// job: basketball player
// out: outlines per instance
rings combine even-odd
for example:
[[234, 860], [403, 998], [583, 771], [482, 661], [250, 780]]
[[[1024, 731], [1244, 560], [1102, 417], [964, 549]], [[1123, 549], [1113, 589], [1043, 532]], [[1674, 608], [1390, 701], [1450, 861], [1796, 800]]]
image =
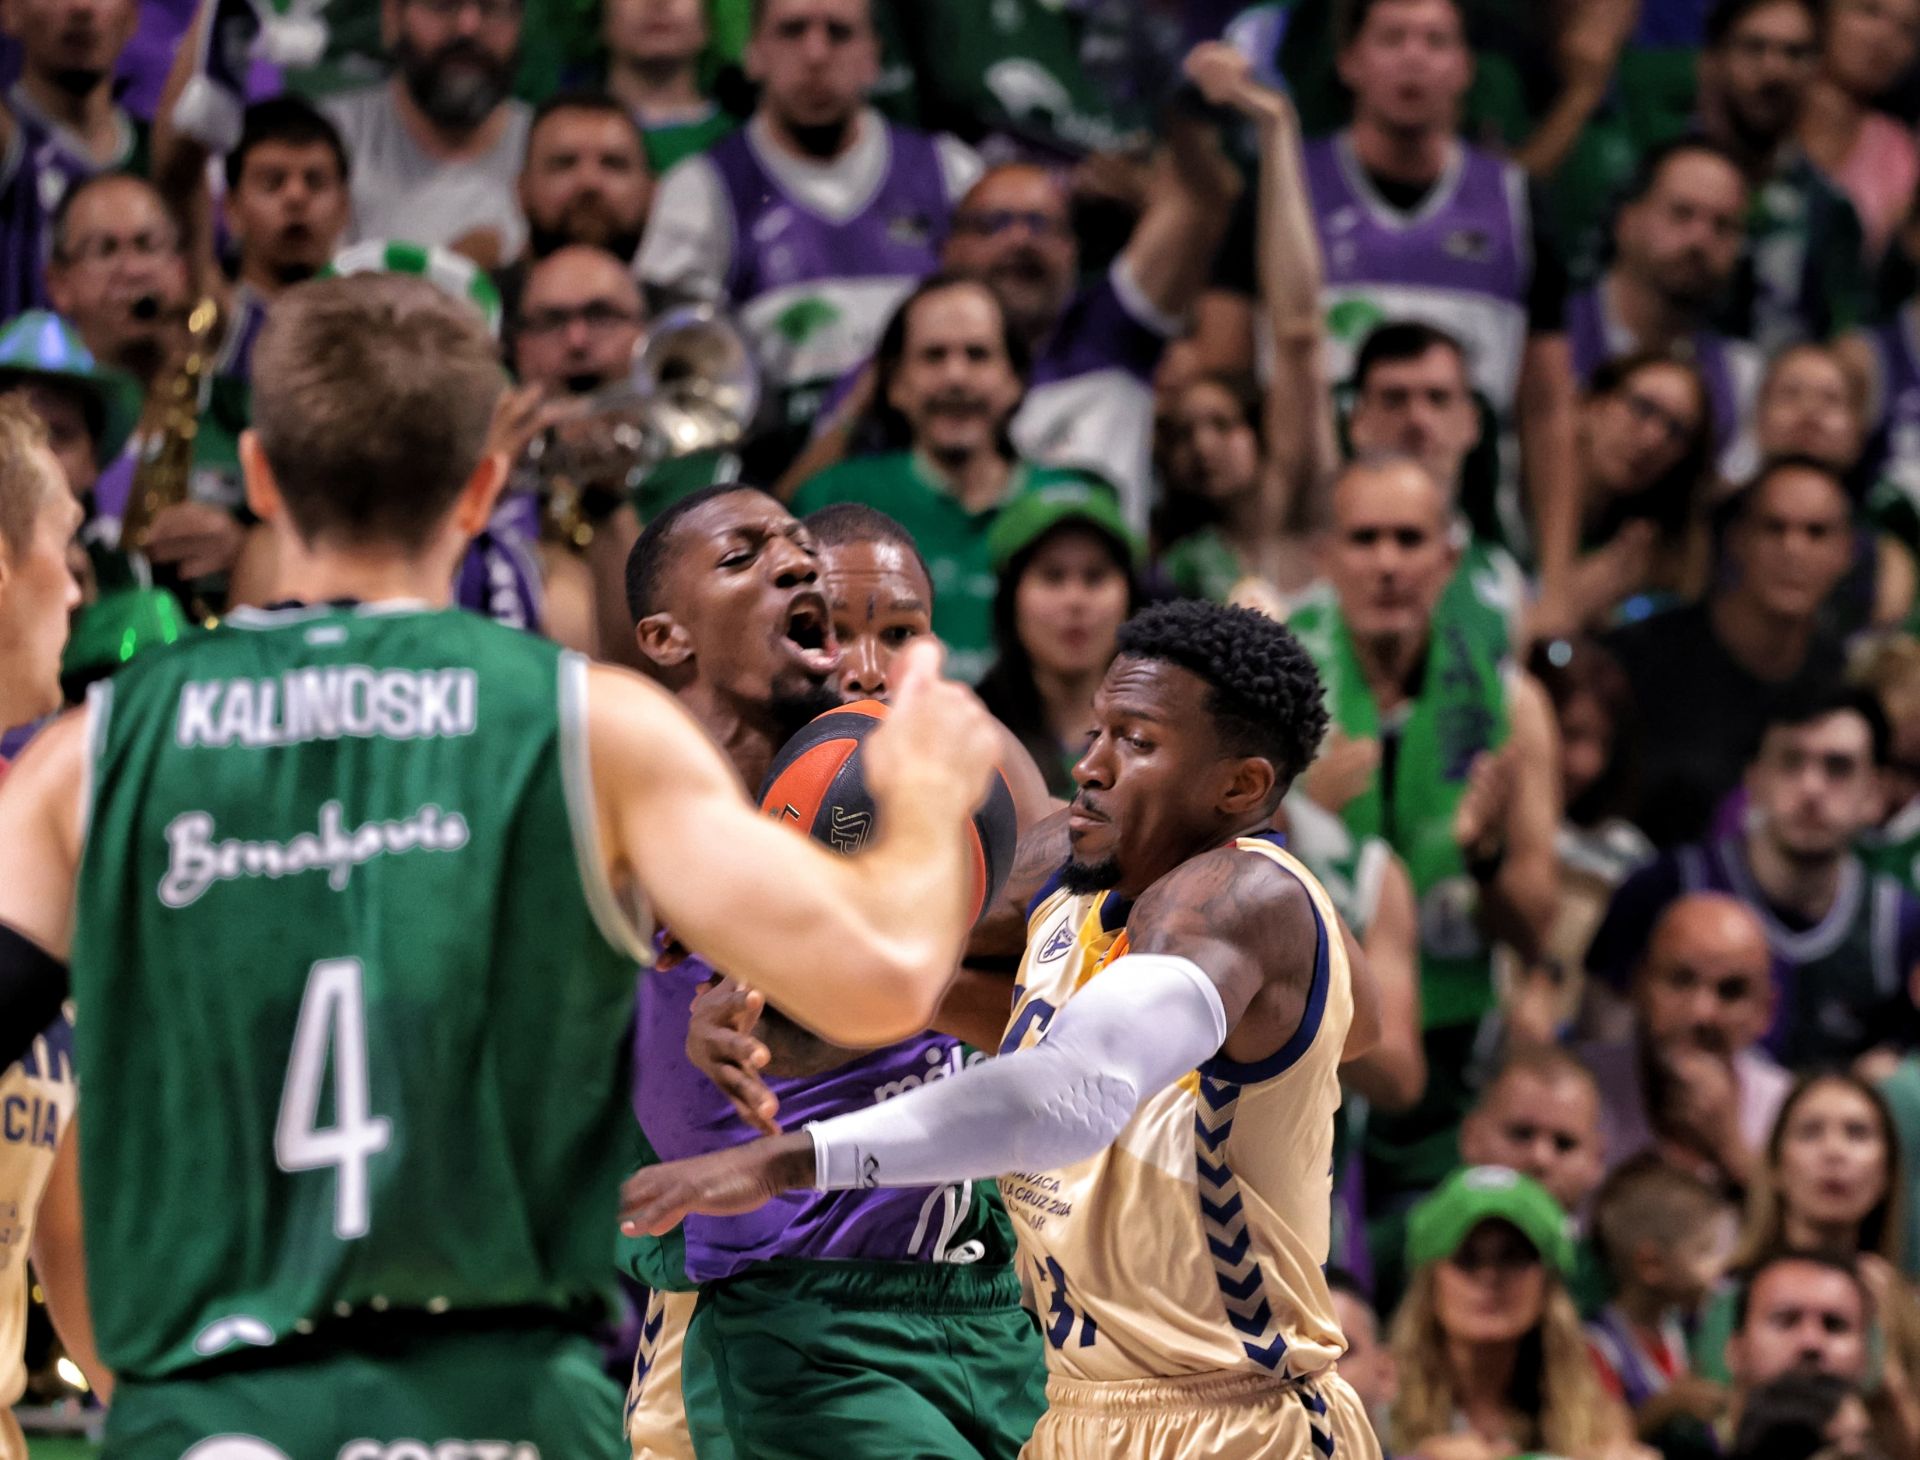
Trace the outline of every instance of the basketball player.
[[[1014, 1460], [1043, 1406], [1044, 1357], [1012, 1263], [1012, 1235], [990, 1183], [962, 1182], [896, 1190], [801, 1195], [750, 1214], [686, 1221], [680, 1274], [635, 1266], [656, 1291], [645, 1316], [627, 1427], [636, 1455], [749, 1456]], [[630, 559], [631, 604], [639, 645], [659, 677], [720, 742], [749, 786], [759, 786], [782, 744], [813, 715], [850, 697], [885, 696], [898, 638], [926, 635], [933, 591], [910, 537], [882, 513], [852, 507], [820, 514], [852, 573], [828, 584], [836, 624], [854, 631], [837, 676], [812, 696], [785, 694], [755, 619], [779, 618], [796, 584], [818, 582], [827, 554], [777, 500], [751, 487], [715, 487], [685, 499], [648, 525]], [[663, 933], [661, 960], [640, 985], [634, 1105], [651, 1147], [670, 1159], [739, 1144], [753, 1135], [688, 1051], [692, 1004], [716, 971], [705, 959], [680, 953]], [[871, 1051], [833, 1047], [768, 1010], [758, 1028], [774, 1058], [765, 1070], [775, 1101], [803, 1120], [864, 1108], [964, 1068], [961, 1041], [931, 1030]], [[1051, 808], [1031, 759], [1023, 765], [1029, 824]], [[701, 1287], [697, 1305], [659, 1290], [683, 1278]], [[731, 565], [739, 541], [762, 544], [752, 565]], [[1012, 986], [1001, 977], [998, 1024], [1005, 1025]]]
[[1206, 1460], [1379, 1454], [1360, 1404], [1332, 1367], [1343, 1346], [1321, 1270], [1327, 1252], [1332, 1129], [1343, 1046], [1373, 1037], [1356, 1008], [1343, 937], [1327, 896], [1267, 828], [1287, 784], [1313, 757], [1327, 723], [1313, 664], [1284, 627], [1254, 612], [1186, 601], [1149, 609], [1122, 628], [1119, 653], [1096, 698], [1094, 737], [1074, 772], [1080, 788], [1067, 818], [1072, 857], [1039, 884], [1010, 888], [1008, 897], [1036, 896], [1003, 1056], [885, 1103], [742, 1147], [640, 1172], [625, 1188], [622, 1222], [629, 1231], [663, 1230], [689, 1212], [743, 1212], [792, 1189], [861, 1190], [999, 1174], [1040, 1299], [1049, 1347], [1049, 1407], [1024, 1454], [1080, 1460], [1131, 1454]]
[[[644, 898], [686, 940], [836, 1039], [883, 1043], [924, 1027], [951, 972], [969, 914], [967, 824], [998, 747], [985, 712], [916, 653], [865, 765], [888, 822], [869, 852], [841, 859], [759, 816], [703, 732], [655, 686], [447, 607], [454, 563], [488, 516], [508, 463], [483, 448], [502, 379], [491, 341], [470, 310], [419, 278], [371, 276], [303, 283], [278, 302], [255, 352], [255, 428], [243, 445], [250, 504], [275, 533], [293, 606], [234, 614], [222, 629], [131, 665], [77, 715], [44, 732], [0, 789], [0, 1059], [16, 1056], [74, 983], [78, 1064], [90, 1072], [83, 1183], [100, 1355], [120, 1376], [105, 1449], [114, 1460], [504, 1454], [595, 1457], [618, 1453], [618, 1402], [588, 1335], [607, 1281], [606, 1216], [626, 1161], [630, 969], [648, 942], [631, 905]], [[782, 682], [810, 684], [834, 663], [818, 589], [794, 582], [781, 619], [757, 627], [786, 646]]]
[[[28, 1250], [47, 1267], [42, 1279], [57, 1295], [62, 1338], [96, 1380], [99, 1375], [84, 1331], [85, 1305], [77, 1226], [70, 1220], [77, 1206], [69, 1130], [75, 1102], [70, 1023], [58, 1010], [18, 1060], [0, 1076], [0, 1252], [0, 1460], [26, 1460], [25, 1442], [10, 1410], [25, 1391]], [[26, 395], [0, 395], [0, 728], [29, 724], [60, 708], [59, 670], [70, 617], [81, 596], [69, 566], [68, 551], [84, 515]], [[44, 1199], [52, 1230], [37, 1224]]]

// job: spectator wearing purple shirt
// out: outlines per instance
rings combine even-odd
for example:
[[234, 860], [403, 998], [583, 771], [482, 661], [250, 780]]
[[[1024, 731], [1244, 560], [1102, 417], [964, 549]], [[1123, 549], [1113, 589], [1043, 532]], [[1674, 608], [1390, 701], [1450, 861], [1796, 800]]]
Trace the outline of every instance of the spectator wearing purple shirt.
[[12, 0], [3, 13], [7, 32], [20, 46], [20, 73], [0, 104], [0, 319], [48, 302], [42, 272], [50, 257], [53, 219], [67, 193], [79, 182], [104, 170], [144, 168], [146, 132], [113, 98], [113, 72], [137, 22], [133, 0]]
[[1791, 1070], [1849, 1061], [1877, 1047], [1911, 1040], [1914, 1013], [1907, 982], [1920, 961], [1920, 901], [1894, 877], [1868, 872], [1852, 845], [1878, 818], [1889, 731], [1879, 703], [1863, 691], [1839, 689], [1797, 700], [1770, 713], [1744, 780], [1751, 803], [1745, 831], [1720, 840], [1672, 849], [1629, 877], [1616, 894], [1588, 953], [1588, 970], [1599, 984], [1623, 994], [1662, 912], [1685, 893], [1718, 892], [1736, 898], [1756, 913], [1771, 951], [1775, 1007], [1763, 1044]]

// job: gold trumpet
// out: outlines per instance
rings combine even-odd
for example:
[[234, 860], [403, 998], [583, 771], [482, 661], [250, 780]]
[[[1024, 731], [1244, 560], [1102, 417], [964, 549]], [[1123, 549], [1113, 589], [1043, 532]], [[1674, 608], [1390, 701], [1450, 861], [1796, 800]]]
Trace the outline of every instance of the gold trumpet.
[[144, 552], [154, 520], [164, 509], [188, 500], [195, 438], [198, 432], [201, 390], [213, 358], [213, 335], [218, 322], [218, 308], [211, 298], [201, 298], [187, 315], [188, 347], [179, 370], [151, 394], [142, 426], [142, 443], [122, 518], [120, 540], [123, 551]]
[[671, 311], [655, 323], [627, 378], [604, 386], [580, 399], [577, 409], [531, 445], [525, 463], [540, 494], [547, 531], [575, 547], [585, 547], [592, 539], [595, 524], [584, 503], [589, 494], [610, 495], [623, 501], [660, 462], [707, 450], [727, 450], [741, 444], [756, 415], [761, 396], [758, 366], [742, 335], [720, 313], [706, 305]]

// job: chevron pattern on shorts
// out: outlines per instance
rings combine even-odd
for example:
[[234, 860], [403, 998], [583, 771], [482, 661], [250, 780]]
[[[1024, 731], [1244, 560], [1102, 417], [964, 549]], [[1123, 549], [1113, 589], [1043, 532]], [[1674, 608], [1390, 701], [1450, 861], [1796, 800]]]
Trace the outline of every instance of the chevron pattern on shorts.
[[665, 1294], [658, 1290], [650, 1290], [642, 1319], [634, 1369], [630, 1383], [625, 1409], [626, 1417], [629, 1422], [642, 1400], [644, 1384], [657, 1354], [665, 1316]]
[[1226, 1161], [1224, 1146], [1232, 1130], [1241, 1086], [1199, 1074], [1195, 1113], [1196, 1165], [1201, 1222], [1227, 1316], [1249, 1358], [1268, 1370], [1286, 1377], [1287, 1343], [1279, 1332], [1272, 1303], [1267, 1296], [1264, 1275], [1253, 1250], [1239, 1185]]

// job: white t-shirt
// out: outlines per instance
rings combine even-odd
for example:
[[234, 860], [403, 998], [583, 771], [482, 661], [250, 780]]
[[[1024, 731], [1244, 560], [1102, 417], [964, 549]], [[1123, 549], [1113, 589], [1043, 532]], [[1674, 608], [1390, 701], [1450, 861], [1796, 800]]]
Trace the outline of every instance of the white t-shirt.
[[495, 145], [480, 157], [451, 161], [430, 156], [418, 146], [399, 116], [391, 83], [383, 82], [326, 99], [321, 108], [339, 129], [351, 160], [352, 221], [346, 243], [370, 238], [401, 240], [428, 246], [447, 245], [476, 230], [491, 230], [499, 236], [502, 262], [519, 256], [528, 232], [516, 198], [532, 115], [528, 107], [517, 99], [504, 102], [508, 121]]

